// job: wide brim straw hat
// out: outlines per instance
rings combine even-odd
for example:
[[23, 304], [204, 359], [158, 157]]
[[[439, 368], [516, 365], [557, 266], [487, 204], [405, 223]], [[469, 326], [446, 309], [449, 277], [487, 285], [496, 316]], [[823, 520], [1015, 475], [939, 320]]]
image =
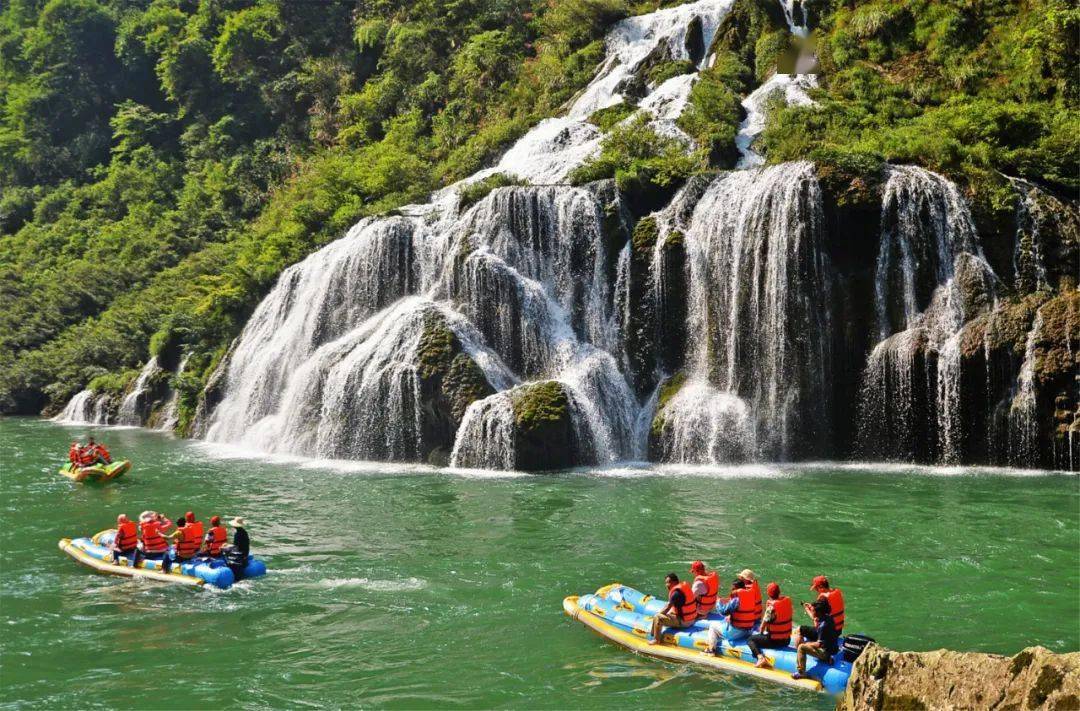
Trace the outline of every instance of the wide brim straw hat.
[[243, 527], [246, 525], [245, 520], [241, 517], [235, 517], [230, 520], [230, 525], [234, 527]]
[[738, 573], [737, 577], [743, 580], [752, 582], [756, 581], [756, 577], [752, 570], [748, 569], [745, 569]]

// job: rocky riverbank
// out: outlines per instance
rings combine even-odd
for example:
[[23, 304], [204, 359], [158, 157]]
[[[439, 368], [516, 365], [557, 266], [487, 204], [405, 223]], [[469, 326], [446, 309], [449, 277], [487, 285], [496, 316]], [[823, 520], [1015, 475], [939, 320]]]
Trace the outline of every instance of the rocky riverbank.
[[927, 652], [898, 652], [872, 645], [856, 661], [846, 694], [837, 704], [837, 711], [851, 711], [891, 709], [1080, 709], [1080, 652], [1056, 654], [1042, 647], [1029, 647], [1012, 657], [990, 654], [957, 652], [942, 650]]

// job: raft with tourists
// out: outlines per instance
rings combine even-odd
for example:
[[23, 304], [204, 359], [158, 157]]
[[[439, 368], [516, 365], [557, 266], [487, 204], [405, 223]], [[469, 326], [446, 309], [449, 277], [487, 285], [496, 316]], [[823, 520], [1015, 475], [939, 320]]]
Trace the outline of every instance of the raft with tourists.
[[796, 668], [796, 650], [790, 645], [762, 650], [769, 663], [769, 667], [755, 666], [754, 655], [744, 641], [734, 642], [721, 638], [715, 654], [709, 652], [709, 625], [723, 621], [723, 616], [711, 614], [684, 628], [665, 627], [657, 644], [650, 644], [650, 630], [654, 616], [664, 608], [665, 602], [627, 586], [613, 583], [600, 588], [593, 594], [566, 597], [563, 603], [564, 613], [608, 640], [637, 653], [668, 661], [690, 663], [727, 672], [744, 674], [777, 684], [837, 695], [845, 690], [857, 652], [841, 638], [841, 651], [827, 662], [813, 658], [801, 678], [792, 678]]
[[60, 474], [76, 482], [94, 482], [103, 483], [118, 478], [130, 470], [132, 466], [130, 460], [113, 461], [107, 464], [99, 463], [87, 466], [80, 466], [70, 462], [59, 469]]
[[228, 551], [222, 556], [212, 557], [203, 555], [187, 560], [177, 560], [168, 574], [164, 570], [163, 561], [141, 558], [134, 567], [127, 558], [119, 557], [119, 563], [114, 563], [113, 546], [117, 529], [108, 529], [93, 536], [72, 539], [64, 538], [59, 541], [59, 549], [81, 564], [105, 574], [197, 587], [208, 585], [218, 589], [229, 589], [237, 580], [265, 576], [267, 568], [263, 561], [253, 556], [246, 556], [244, 560], [230, 559]]

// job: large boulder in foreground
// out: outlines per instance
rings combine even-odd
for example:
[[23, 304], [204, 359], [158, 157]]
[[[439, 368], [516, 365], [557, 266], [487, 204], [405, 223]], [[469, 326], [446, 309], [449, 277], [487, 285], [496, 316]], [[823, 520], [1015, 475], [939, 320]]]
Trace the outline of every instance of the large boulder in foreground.
[[928, 652], [896, 652], [871, 644], [855, 663], [847, 690], [836, 706], [839, 711], [852, 711], [892, 709], [1016, 709], [1044, 709], [1053, 710], [1080, 709], [1080, 652], [1055, 654], [1042, 647], [1030, 647], [1012, 657], [980, 653], [968, 653], [943, 650]]

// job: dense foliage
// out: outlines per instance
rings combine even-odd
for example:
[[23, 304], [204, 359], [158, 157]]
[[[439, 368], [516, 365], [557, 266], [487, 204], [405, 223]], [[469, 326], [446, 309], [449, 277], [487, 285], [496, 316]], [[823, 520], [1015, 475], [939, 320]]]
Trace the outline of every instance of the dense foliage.
[[[191, 367], [177, 382], [187, 415], [211, 370], [281, 270], [339, 235], [361, 216], [389, 211], [486, 165], [539, 118], [556, 113], [593, 74], [603, 55], [602, 34], [619, 17], [656, 8], [656, 3], [613, 0], [367, 0], [319, 3], [245, 0], [9, 0], [0, 14], [0, 412], [29, 412], [57, 406], [93, 379], [102, 389], [121, 389], [150, 353], [192, 351]], [[915, 162], [965, 180], [1000, 210], [999, 170], [1075, 196], [1080, 153], [1077, 76], [1079, 9], [1064, 0], [869, 0], [814, 0], [806, 3], [820, 61], [822, 86], [815, 107], [777, 108], [759, 145], [771, 163], [807, 157], [854, 172], [874, 172], [885, 161]], [[607, 134], [599, 156], [571, 176], [577, 182], [612, 176], [623, 190], [642, 196], [666, 194], [693, 173], [732, 166], [742, 98], [772, 71], [789, 61], [793, 45], [777, 1], [738, 0], [712, 48], [717, 58], [699, 77], [679, 126], [697, 147], [687, 154], [680, 139], [660, 135], [635, 114], [634, 97], [591, 118]], [[643, 75], [654, 86], [690, 71], [688, 64], [659, 56]], [[515, 177], [498, 176], [478, 184], [464, 197], [471, 202]]]

